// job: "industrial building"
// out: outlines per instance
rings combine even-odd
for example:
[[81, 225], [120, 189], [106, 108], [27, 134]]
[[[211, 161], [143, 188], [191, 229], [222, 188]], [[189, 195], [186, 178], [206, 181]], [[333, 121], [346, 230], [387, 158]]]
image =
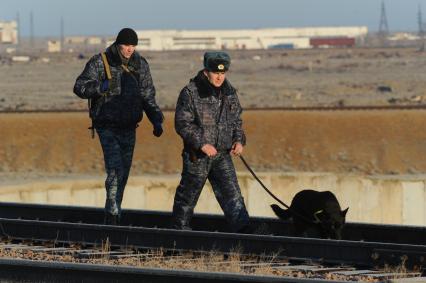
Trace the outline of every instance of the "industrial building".
[[139, 43], [137, 47], [140, 50], [152, 50], [156, 51], [169, 50], [213, 49], [258, 49], [281, 48], [293, 49], [320, 47], [343, 46], [354, 46], [357, 42], [362, 43], [368, 32], [367, 26], [356, 26], [354, 27], [318, 27], [296, 28], [281, 28], [241, 30], [141, 30], [137, 31], [139, 38]]
[[66, 38], [65, 36], [65, 41], [64, 43], [68, 45], [85, 45], [83, 44], [90, 45], [99, 45], [103, 43], [103, 41], [102, 37], [98, 36], [67, 36]]
[[48, 45], [47, 51], [52, 53], [55, 52], [61, 52], [61, 47], [62, 49], [61, 43], [60, 41], [52, 40], [48, 40], [47, 43], [47, 47]]
[[15, 21], [0, 21], [0, 44], [18, 44], [18, 39], [17, 22]]

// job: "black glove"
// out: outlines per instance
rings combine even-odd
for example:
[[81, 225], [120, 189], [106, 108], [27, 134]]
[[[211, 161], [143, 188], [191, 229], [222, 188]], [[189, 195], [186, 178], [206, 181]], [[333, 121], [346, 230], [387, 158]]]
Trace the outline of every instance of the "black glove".
[[100, 85], [100, 89], [101, 93], [106, 93], [104, 92], [108, 91], [109, 87], [109, 80], [106, 79], [102, 81]]
[[154, 126], [153, 133], [154, 136], [159, 137], [162, 135], [163, 131], [162, 124], [160, 123], [156, 123], [152, 126]]
[[100, 92], [102, 93], [106, 93], [107, 91], [114, 90], [118, 87], [117, 84], [116, 80], [112, 79], [110, 80], [106, 79], [102, 81], [100, 85]]

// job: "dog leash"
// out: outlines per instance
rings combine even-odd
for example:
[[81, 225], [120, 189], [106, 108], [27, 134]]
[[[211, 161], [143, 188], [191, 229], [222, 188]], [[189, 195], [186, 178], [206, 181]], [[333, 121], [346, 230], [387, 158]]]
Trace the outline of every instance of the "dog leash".
[[272, 193], [263, 183], [257, 176], [255, 173], [245, 160], [242, 155], [239, 155], [240, 159], [241, 159], [245, 166], [258, 183], [259, 183], [268, 194], [278, 202], [288, 209], [292, 210], [290, 208], [290, 207], [283, 202]]
[[312, 221], [306, 217], [297, 212], [292, 209], [277, 197], [269, 190], [257, 176], [255, 173], [243, 157], [242, 155], [238, 155], [243, 163], [248, 170], [255, 179], [269, 195], [282, 205], [291, 211], [293, 215], [297, 216], [303, 219], [309, 223], [313, 223], [315, 224], [322, 223], [316, 214], [314, 216], [316, 220], [315, 222]]

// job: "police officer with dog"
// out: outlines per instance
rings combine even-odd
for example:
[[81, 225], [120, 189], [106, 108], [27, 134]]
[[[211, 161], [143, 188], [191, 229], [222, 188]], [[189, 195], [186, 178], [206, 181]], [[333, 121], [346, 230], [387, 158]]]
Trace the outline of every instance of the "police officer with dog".
[[227, 53], [221, 51], [204, 53], [204, 67], [181, 91], [177, 102], [175, 116], [175, 129], [183, 140], [184, 148], [182, 153], [183, 167], [180, 183], [177, 188], [175, 195], [173, 209], [173, 220], [172, 227], [176, 229], [190, 229], [190, 223], [194, 209], [207, 178], [213, 189], [215, 196], [219, 203], [231, 228], [235, 232], [249, 232], [250, 228], [249, 221], [249, 216], [241, 193], [231, 155], [240, 155], [246, 142], [241, 117], [242, 109], [239, 102], [236, 90], [226, 78], [226, 73], [230, 66], [231, 60]]
[[155, 91], [148, 63], [135, 49], [138, 42], [138, 37], [135, 31], [129, 28], [124, 28], [118, 34], [114, 43], [107, 48], [105, 52], [93, 56], [87, 63], [82, 73], [76, 80], [73, 92], [81, 98], [90, 100], [90, 116], [92, 120], [92, 129], [97, 131], [102, 148], [107, 176], [105, 183], [106, 191], [105, 216], [105, 224], [116, 225], [120, 223], [122, 198], [131, 167], [135, 142], [136, 129], [145, 112], [153, 126], [153, 134], [157, 137], [161, 136], [164, 117], [155, 99]]

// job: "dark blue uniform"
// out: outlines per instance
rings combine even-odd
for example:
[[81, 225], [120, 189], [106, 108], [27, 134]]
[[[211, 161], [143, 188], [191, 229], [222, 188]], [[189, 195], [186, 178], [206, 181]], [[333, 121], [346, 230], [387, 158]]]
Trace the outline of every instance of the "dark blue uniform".
[[[215, 195], [233, 231], [240, 231], [249, 224], [249, 217], [240, 190], [230, 152], [233, 144], [239, 142], [245, 145], [245, 137], [242, 126], [241, 114], [242, 110], [235, 90], [226, 79], [219, 89], [212, 86], [201, 70], [181, 92], [178, 99], [175, 115], [175, 130], [183, 138], [184, 148], [182, 155], [183, 159], [183, 168], [181, 181], [176, 191], [173, 209], [173, 227], [179, 229], [189, 229], [193, 211], [207, 178], [211, 184]], [[219, 154], [210, 158], [201, 152], [201, 147], [206, 144], [212, 144], [217, 150]]]
[[112, 79], [108, 81], [108, 87], [105, 91], [102, 85], [107, 78], [104, 64], [99, 53], [90, 59], [82, 73], [77, 79], [74, 88], [74, 93], [80, 97], [91, 100], [90, 115], [95, 129], [99, 136], [104, 155], [105, 166], [107, 174], [105, 183], [106, 191], [106, 202], [105, 207], [106, 223], [118, 224], [121, 212], [121, 204], [125, 187], [130, 171], [135, 143], [135, 133], [137, 125], [142, 119], [144, 111], [155, 128], [161, 127], [163, 120], [163, 115], [155, 100], [155, 90], [147, 61], [135, 51], [127, 62], [121, 57], [118, 45], [112, 44], [106, 51], [106, 55], [110, 68]]

